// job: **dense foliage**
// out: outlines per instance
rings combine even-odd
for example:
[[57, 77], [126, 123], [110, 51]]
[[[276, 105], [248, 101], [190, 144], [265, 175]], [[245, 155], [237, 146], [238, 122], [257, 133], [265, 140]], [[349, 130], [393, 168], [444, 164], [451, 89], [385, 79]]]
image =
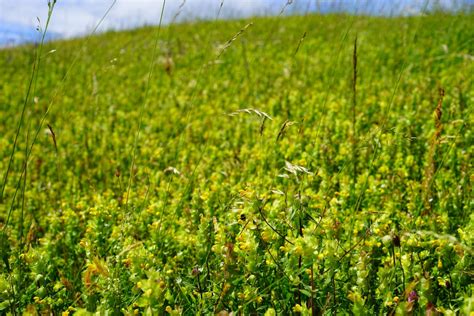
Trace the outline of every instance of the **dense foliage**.
[[[112, 32], [87, 38], [47, 43], [37, 59], [38, 47], [28, 46], [0, 50], [0, 174], [6, 185], [0, 200], [0, 311], [7, 313], [64, 313], [189, 314], [312, 314], [469, 314], [474, 307], [474, 222], [472, 189], [473, 131], [474, 15], [438, 13], [420, 17], [383, 18], [341, 15], [262, 18], [247, 20], [190, 23], [122, 32]], [[20, 130], [9, 174], [5, 178], [19, 122]], [[30, 81], [31, 89], [23, 119], [21, 113]]]

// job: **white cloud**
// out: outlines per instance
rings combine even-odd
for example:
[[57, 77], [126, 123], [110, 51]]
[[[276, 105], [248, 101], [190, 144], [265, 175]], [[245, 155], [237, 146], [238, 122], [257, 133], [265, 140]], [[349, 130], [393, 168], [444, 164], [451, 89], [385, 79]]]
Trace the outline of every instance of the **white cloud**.
[[[437, 3], [452, 9], [454, 3], [473, 3], [474, 0], [345, 0], [295, 0], [289, 9], [303, 10], [307, 7], [317, 11], [316, 3], [324, 11], [340, 11], [361, 12], [386, 15], [394, 14], [420, 13], [427, 1], [432, 4]], [[51, 31], [67, 37], [89, 33], [114, 1], [110, 0], [57, 0], [50, 27]], [[127, 28], [147, 24], [154, 24], [158, 23], [163, 0], [116, 0], [115, 4], [99, 30]], [[0, 0], [0, 30], [2, 25], [17, 25], [34, 29], [38, 23], [36, 17], [39, 16], [43, 24], [46, 20], [47, 10], [47, 0]], [[224, 0], [220, 17], [239, 17], [263, 14], [277, 14], [288, 0]], [[178, 19], [206, 18], [216, 18], [222, 0], [186, 0]], [[183, 0], [166, 0], [164, 23], [169, 23], [178, 12]]]
[[[67, 36], [71, 36], [90, 32], [114, 1], [110, 0], [57, 0], [49, 30]], [[102, 24], [101, 29], [120, 28], [132, 27], [145, 24], [158, 24], [163, 0], [117, 0], [112, 9]], [[47, 15], [47, 0], [0, 0], [0, 22], [29, 26], [33, 28], [38, 24], [36, 16], [44, 23]], [[275, 12], [287, 0], [225, 0], [221, 12], [221, 17], [238, 16], [245, 16]], [[203, 18], [215, 18], [222, 0], [186, 0], [178, 19]], [[170, 22], [176, 14], [180, 12], [179, 8], [183, 0], [166, 0], [164, 23]]]

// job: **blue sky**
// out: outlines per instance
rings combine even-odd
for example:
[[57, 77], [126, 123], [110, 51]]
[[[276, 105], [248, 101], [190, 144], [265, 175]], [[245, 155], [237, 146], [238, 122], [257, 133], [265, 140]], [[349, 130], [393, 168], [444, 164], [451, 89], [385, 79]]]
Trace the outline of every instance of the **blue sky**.
[[[0, 0], [0, 44], [34, 40], [38, 35], [35, 30], [38, 24], [37, 16], [44, 23], [47, 11], [47, 0]], [[68, 37], [84, 35], [90, 32], [107, 9], [115, 1], [111, 0], [58, 0], [54, 11], [50, 28], [50, 36], [55, 37]], [[336, 11], [363, 12], [373, 14], [417, 14], [428, 0], [404, 0], [395, 1], [387, 0], [293, 0], [291, 5], [287, 7], [287, 12], [304, 11], [315, 11], [319, 10], [323, 12]], [[100, 30], [129, 28], [147, 24], [157, 24], [162, 3], [162, 0], [116, 0], [115, 4], [103, 24]], [[165, 23], [169, 23], [179, 11], [178, 20], [215, 18], [222, 0], [185, 0], [181, 9], [182, 0], [167, 0], [164, 18]], [[222, 18], [277, 14], [288, 0], [224, 0], [221, 13]], [[446, 8], [455, 8], [465, 4], [473, 4], [474, 0], [429, 0], [433, 3], [439, 3]]]

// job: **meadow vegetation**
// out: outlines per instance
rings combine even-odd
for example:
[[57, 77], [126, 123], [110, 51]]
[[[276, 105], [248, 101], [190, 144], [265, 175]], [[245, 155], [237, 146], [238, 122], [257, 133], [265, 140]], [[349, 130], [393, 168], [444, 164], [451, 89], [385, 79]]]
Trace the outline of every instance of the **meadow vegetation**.
[[388, 18], [344, 15], [312, 15], [187, 23], [100, 34], [89, 37], [0, 50], [0, 304], [0, 313], [21, 314], [172, 314], [276, 314], [435, 315], [471, 314], [474, 309], [474, 291], [473, 133], [474, 14], [438, 12], [422, 16]]

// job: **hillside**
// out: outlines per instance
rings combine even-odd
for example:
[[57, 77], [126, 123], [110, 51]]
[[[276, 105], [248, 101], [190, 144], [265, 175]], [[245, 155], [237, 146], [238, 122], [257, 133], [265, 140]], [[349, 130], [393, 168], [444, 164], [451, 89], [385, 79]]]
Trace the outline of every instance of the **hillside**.
[[[112, 312], [116, 314], [259, 314], [318, 314], [395, 315], [436, 313], [468, 315], [474, 307], [474, 225], [472, 183], [474, 72], [474, 15], [435, 14], [421, 17], [388, 18], [340, 15], [286, 17], [192, 23], [108, 33], [86, 38], [46, 43], [37, 62], [35, 53], [40, 47], [24, 46], [0, 50], [0, 190], [0, 255], [0, 311], [15, 314]], [[22, 119], [25, 96], [31, 82], [30, 92]], [[13, 146], [20, 121], [18, 140]]]

